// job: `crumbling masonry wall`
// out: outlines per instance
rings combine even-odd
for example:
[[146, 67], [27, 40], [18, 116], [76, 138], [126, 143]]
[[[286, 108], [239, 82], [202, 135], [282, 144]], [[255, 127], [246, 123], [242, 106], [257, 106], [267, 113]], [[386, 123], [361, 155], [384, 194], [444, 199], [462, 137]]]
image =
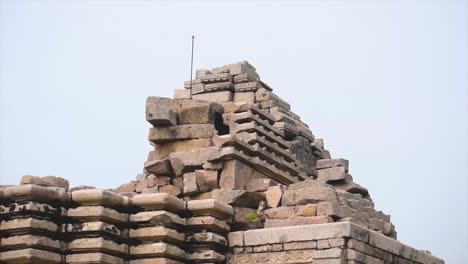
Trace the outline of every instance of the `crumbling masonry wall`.
[[397, 234], [389, 216], [375, 209], [367, 189], [354, 182], [349, 172], [349, 160], [338, 158], [332, 159], [321, 139], [316, 139], [310, 129], [291, 109], [289, 104], [273, 93], [272, 88], [262, 81], [253, 66], [245, 61], [208, 70], [197, 70], [196, 79], [184, 82], [184, 89], [175, 89], [174, 98], [148, 97], [146, 105], [146, 119], [151, 125], [148, 138], [154, 149], [149, 154], [142, 173], [134, 180], [119, 186], [113, 190], [102, 190], [87, 186], [81, 186], [70, 189], [66, 180], [58, 177], [36, 177], [27, 175], [22, 178], [20, 186], [0, 186], [0, 263], [285, 263], [444, 263], [440, 259], [402, 244], [396, 240]]

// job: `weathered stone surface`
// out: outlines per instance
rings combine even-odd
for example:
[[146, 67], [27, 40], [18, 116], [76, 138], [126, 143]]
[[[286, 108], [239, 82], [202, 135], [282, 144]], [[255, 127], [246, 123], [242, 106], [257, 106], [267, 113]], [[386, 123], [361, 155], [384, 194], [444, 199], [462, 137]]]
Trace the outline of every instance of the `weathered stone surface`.
[[191, 91], [187, 89], [175, 89], [174, 91], [173, 98], [176, 99], [190, 99], [191, 97]]
[[94, 189], [88, 189], [82, 190], [72, 192], [71, 195], [72, 200], [77, 203], [84, 206], [101, 206], [113, 208], [118, 210], [122, 210], [131, 206], [131, 199], [129, 198], [110, 191]]
[[193, 217], [186, 219], [186, 226], [190, 229], [196, 231], [210, 231], [218, 233], [224, 233], [229, 231], [230, 227], [225, 220], [220, 220], [214, 217], [210, 216], [195, 216], [197, 217]]
[[[7, 206], [0, 210], [0, 218], [8, 219], [13, 218], [23, 218], [24, 215], [33, 214], [37, 215], [39, 214], [44, 218], [46, 217], [51, 219], [56, 219], [62, 216], [66, 216], [66, 209], [62, 208], [56, 208], [50, 205], [41, 203], [31, 202], [21, 202], [17, 203], [11, 203]], [[20, 216], [23, 215], [23, 217]]]
[[218, 179], [218, 171], [216, 170], [196, 170], [195, 172], [197, 185], [200, 192], [206, 192], [219, 188]]
[[13, 234], [15, 233], [20, 234], [25, 233], [22, 231], [28, 231], [33, 229], [52, 232], [56, 232], [58, 227], [56, 224], [50, 221], [36, 219], [34, 218], [26, 218], [22, 219], [17, 219], [2, 221], [0, 225], [0, 230], [3, 233]]
[[33, 201], [42, 203], [55, 204], [67, 204], [69, 201], [69, 196], [64, 188], [53, 187], [49, 187], [32, 184], [24, 184], [26, 185], [14, 186], [9, 186], [3, 189], [4, 198], [9, 200], [16, 201]]
[[159, 192], [161, 193], [165, 193], [175, 197], [177, 197], [182, 193], [181, 189], [173, 185], [167, 185], [159, 187]]
[[349, 161], [345, 159], [321, 159], [316, 161], [316, 167], [318, 170], [323, 169], [337, 167], [341, 166], [345, 168], [347, 174], [349, 167]]
[[317, 181], [324, 182], [335, 181], [340, 180], [344, 180], [346, 176], [346, 168], [343, 166], [340, 166], [336, 167], [322, 169], [317, 171]]
[[24, 175], [21, 180], [21, 185], [28, 184], [34, 184], [43, 186], [47, 186], [63, 188], [66, 190], [70, 189], [69, 188], [69, 184], [68, 180], [65, 179], [60, 177], [50, 176], [44, 176], [44, 177], [28, 175]]
[[247, 103], [252, 104], [255, 102], [255, 94], [252, 92], [235, 92], [233, 96], [233, 102], [243, 102]]
[[101, 221], [111, 223], [123, 223], [128, 221], [128, 214], [120, 213], [113, 209], [102, 207], [104, 206], [80, 206], [80, 207], [68, 209], [67, 214], [70, 217], [81, 220], [86, 221]]
[[81, 263], [92, 264], [123, 264], [126, 262], [121, 258], [120, 258], [110, 255], [102, 253], [84, 253], [82, 254], [77, 254], [67, 255], [66, 258], [66, 263], [78, 263], [83, 264]]
[[214, 244], [220, 246], [227, 246], [228, 244], [227, 239], [222, 236], [212, 232], [203, 232], [199, 233], [196, 233], [192, 234], [187, 237], [186, 241], [192, 244], [201, 243], [202, 245], [205, 244]]
[[204, 250], [201, 252], [195, 252], [190, 254], [186, 254], [186, 259], [191, 262], [200, 263], [221, 263], [225, 260], [225, 256], [213, 250]]
[[227, 219], [233, 215], [234, 215], [233, 207], [213, 199], [206, 199], [204, 200], [195, 200], [187, 202], [187, 209], [195, 216], [201, 216], [205, 215], [212, 216], [222, 219]]
[[137, 182], [135, 190], [136, 192], [140, 193], [149, 188], [149, 179], [147, 178], [145, 178]]
[[242, 162], [237, 160], [229, 160], [224, 162], [222, 171], [220, 177], [220, 182], [219, 182], [221, 189], [234, 190], [241, 189], [239, 190], [245, 189], [245, 187], [254, 173], [254, 169]]
[[257, 209], [259, 205], [260, 201], [264, 201], [266, 196], [262, 193], [253, 192], [249, 192], [242, 190], [229, 190], [217, 189], [213, 191], [213, 198], [218, 201], [222, 203], [228, 204], [232, 206], [245, 207]]
[[279, 186], [271, 186], [273, 187], [269, 187], [265, 193], [268, 207], [274, 208], [278, 207], [281, 201], [282, 195], [283, 195], [283, 191], [281, 187]]
[[129, 264], [184, 264], [181, 262], [166, 258], [147, 258], [149, 259], [143, 259], [131, 260], [130, 259]]
[[143, 242], [166, 242], [176, 244], [182, 243], [185, 239], [185, 235], [182, 233], [180, 233], [173, 229], [160, 226], [155, 226], [151, 227], [141, 227], [137, 229], [129, 229], [129, 237], [136, 239]]
[[180, 211], [185, 210], [185, 202], [178, 198], [170, 195], [166, 193], [153, 193], [149, 194], [139, 194], [132, 198], [133, 204], [146, 209], [157, 210]]
[[[269, 187], [276, 185], [274, 181], [263, 174], [262, 175], [262, 177], [252, 177], [248, 183], [247, 182], [246, 189], [247, 191], [256, 192], [263, 191], [267, 191]], [[260, 174], [262, 174], [261, 173], [257, 173]]]
[[44, 249], [53, 250], [60, 250], [63, 248], [63, 244], [58, 240], [54, 240], [47, 237], [38, 236], [34, 235], [23, 235], [19, 236], [13, 236], [2, 238], [0, 243], [2, 250], [22, 248], [29, 247], [40, 247]]
[[200, 148], [205, 148], [213, 146], [211, 138], [202, 138], [198, 139], [184, 140], [172, 142], [168, 142], [161, 144], [155, 144], [155, 149], [150, 160], [159, 160], [164, 159], [168, 157], [170, 153], [177, 152], [182, 152]]
[[136, 224], [139, 226], [153, 226], [158, 225], [167, 227], [176, 226], [180, 227], [185, 225], [185, 219], [184, 219], [173, 213], [164, 210], [154, 211], [141, 212], [130, 216], [129, 221]]
[[123, 232], [119, 231], [121, 230], [115, 227], [117, 226], [111, 224], [98, 221], [93, 222], [71, 223], [62, 225], [61, 230], [62, 232], [66, 232], [73, 235], [78, 235], [82, 236], [82, 234], [94, 234], [98, 233], [100, 234], [104, 234], [108, 236], [110, 235], [114, 237], [118, 237], [122, 236]]
[[337, 201], [337, 196], [335, 192], [332, 187], [328, 187], [325, 185], [314, 180], [308, 180], [301, 182], [290, 185], [287, 191], [284, 192], [282, 200], [282, 204], [287, 206], [296, 205], [303, 205], [309, 203], [316, 203], [320, 201]]
[[0, 261], [6, 263], [38, 263], [36, 264], [42, 263], [46, 264], [53, 263], [62, 263], [61, 260], [62, 259], [60, 254], [50, 252], [42, 250], [33, 249], [29, 248], [29, 249], [14, 250], [12, 251], [0, 252]]
[[86, 252], [92, 251], [98, 249], [101, 251], [113, 254], [124, 254], [127, 250], [127, 245], [123, 244], [118, 244], [112, 241], [101, 238], [80, 238], [72, 241], [68, 243], [68, 250], [73, 253]]
[[197, 183], [197, 176], [195, 172], [191, 172], [189, 173], [185, 173], [183, 176], [183, 180], [184, 186], [183, 193], [186, 195], [192, 195], [198, 193], [199, 193], [199, 191]]
[[175, 246], [162, 242], [157, 242], [159, 243], [143, 244], [139, 245], [130, 247], [130, 254], [140, 257], [166, 257], [178, 259], [182, 259], [185, 255], [185, 252]]
[[115, 189], [115, 192], [121, 194], [121, 193], [134, 192], [136, 189], [136, 181], [131, 181], [131, 182], [124, 184], [121, 185]]
[[172, 168], [171, 163], [169, 159], [164, 159], [162, 160], [153, 160], [145, 162], [144, 166], [147, 171], [156, 175], [161, 176], [166, 175], [170, 176], [174, 174]]
[[213, 125], [209, 124], [192, 124], [188, 125], [171, 126], [163, 127], [151, 127], [148, 138], [151, 141], [157, 144], [173, 141], [193, 139], [202, 138], [210, 138], [217, 133]]
[[[227, 263], [264, 264], [270, 263], [277, 264], [310, 264], [314, 263], [321, 264], [341, 264], [341, 258], [343, 253], [343, 249], [337, 249], [321, 250], [304, 250], [277, 252], [256, 253], [252, 254], [248, 254], [234, 255]], [[320, 258], [326, 260], [325, 262], [320, 262]], [[336, 261], [332, 260], [336, 257]]]
[[215, 159], [220, 157], [220, 147], [210, 147], [208, 148], [200, 148], [186, 151], [178, 152], [174, 152], [169, 155], [171, 160], [171, 164], [175, 174], [179, 176], [186, 172], [192, 171], [196, 169], [201, 168], [203, 164], [207, 161]]
[[201, 102], [197, 105], [194, 105], [182, 108], [179, 113], [179, 120], [180, 124], [214, 124], [216, 115], [220, 115], [223, 113], [223, 109], [221, 105], [214, 103]]
[[288, 226], [308, 225], [313, 224], [322, 224], [334, 222], [332, 218], [328, 216], [314, 216], [308, 217], [298, 216], [294, 216], [296, 217], [292, 217], [285, 219], [266, 219], [265, 224], [265, 228], [281, 227]]
[[192, 96], [193, 99], [198, 100], [212, 102], [220, 103], [232, 101], [233, 96], [233, 92], [229, 91], [219, 91], [217, 92], [213, 92], [200, 94], [196, 94]]

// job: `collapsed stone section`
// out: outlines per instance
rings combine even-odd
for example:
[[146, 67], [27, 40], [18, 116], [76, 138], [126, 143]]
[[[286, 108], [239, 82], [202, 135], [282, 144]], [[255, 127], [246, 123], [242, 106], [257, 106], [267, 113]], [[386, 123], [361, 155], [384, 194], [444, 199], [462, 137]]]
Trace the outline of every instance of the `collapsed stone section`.
[[111, 190], [99, 190], [93, 187], [82, 186], [69, 189], [68, 181], [58, 177], [45, 177], [23, 176], [20, 186], [0, 186], [0, 263], [111, 263], [134, 264], [159, 263], [173, 264], [190, 263], [444, 263], [426, 252], [416, 250], [395, 241], [397, 234], [389, 216], [375, 209], [367, 189], [354, 182], [349, 172], [349, 160], [339, 158], [333, 159], [325, 147], [322, 139], [317, 139], [289, 104], [273, 93], [272, 88], [262, 81], [253, 66], [245, 61], [208, 70], [197, 70], [196, 79], [184, 82], [184, 89], [175, 89], [174, 98], [148, 97], [146, 104], [146, 119], [152, 125], [147, 138], [154, 149], [148, 155], [143, 171], [136, 179]]

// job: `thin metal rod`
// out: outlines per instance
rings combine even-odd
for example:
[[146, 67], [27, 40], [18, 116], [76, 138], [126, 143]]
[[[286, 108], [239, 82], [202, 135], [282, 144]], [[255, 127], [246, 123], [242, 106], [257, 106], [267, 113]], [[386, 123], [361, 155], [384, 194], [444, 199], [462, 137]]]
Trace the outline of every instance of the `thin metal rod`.
[[193, 77], [192, 79], [193, 73], [193, 62], [194, 46], [194, 40], [195, 36], [192, 36], [192, 43], [191, 58], [191, 66], [190, 81], [190, 88], [192, 91], [192, 81]]

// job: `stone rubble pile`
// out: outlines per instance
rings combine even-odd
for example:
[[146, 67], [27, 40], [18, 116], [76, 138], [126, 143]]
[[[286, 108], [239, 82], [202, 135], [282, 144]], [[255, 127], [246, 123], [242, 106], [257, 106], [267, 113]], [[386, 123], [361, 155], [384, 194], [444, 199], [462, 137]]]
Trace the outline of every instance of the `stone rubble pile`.
[[102, 190], [87, 186], [70, 188], [67, 180], [57, 177], [44, 177], [24, 176], [19, 186], [0, 186], [0, 263], [120, 263], [124, 264], [245, 263], [444, 263], [427, 253], [410, 248], [396, 241], [397, 234], [389, 216], [375, 209], [367, 189], [354, 182], [349, 172], [349, 162], [345, 159], [332, 159], [322, 140], [315, 138], [308, 126], [291, 109], [290, 105], [273, 92], [271, 87], [262, 81], [253, 66], [245, 61], [208, 70], [197, 70], [196, 79], [184, 82], [184, 89], [175, 89], [174, 98], [148, 97], [146, 104], [146, 120], [151, 124], [148, 139], [153, 148], [148, 155], [143, 171], [136, 179], [111, 190]]

